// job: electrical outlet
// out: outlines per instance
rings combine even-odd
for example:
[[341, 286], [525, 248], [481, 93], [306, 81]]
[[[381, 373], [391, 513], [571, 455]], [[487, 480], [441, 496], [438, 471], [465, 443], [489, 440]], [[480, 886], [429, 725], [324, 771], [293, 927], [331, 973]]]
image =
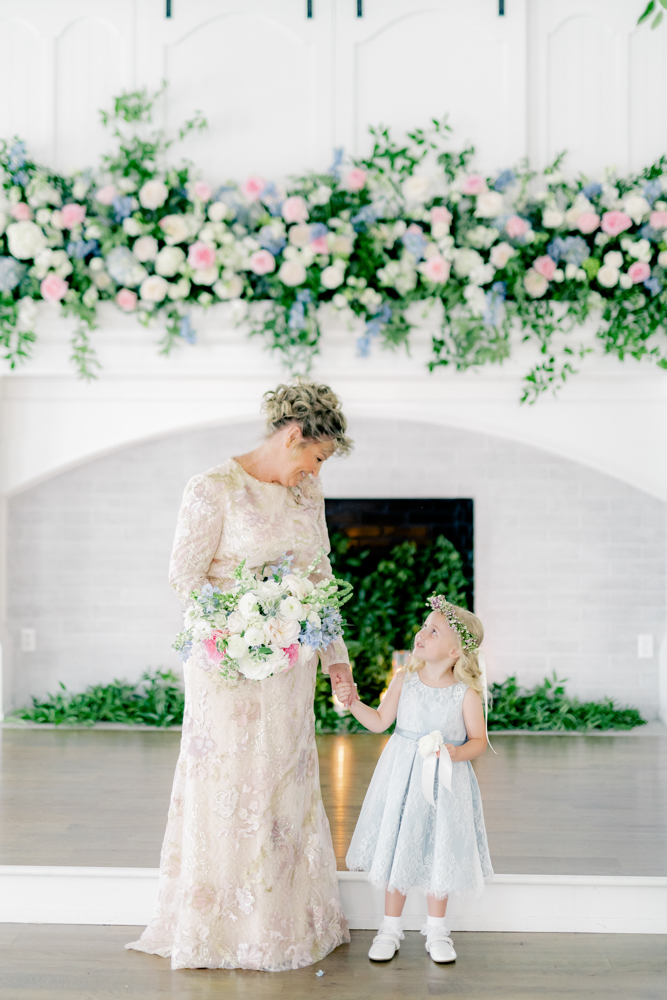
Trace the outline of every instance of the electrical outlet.
[[33, 628], [21, 628], [21, 652], [32, 652], [36, 651], [36, 630]]
[[653, 634], [639, 634], [637, 638], [637, 654], [639, 659], [652, 659], [654, 655], [654, 649]]

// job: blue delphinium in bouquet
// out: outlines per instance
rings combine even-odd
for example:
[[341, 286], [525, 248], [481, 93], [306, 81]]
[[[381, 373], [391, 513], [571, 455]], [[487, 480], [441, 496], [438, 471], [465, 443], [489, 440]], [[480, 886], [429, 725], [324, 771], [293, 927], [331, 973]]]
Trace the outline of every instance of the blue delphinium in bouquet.
[[314, 584], [309, 579], [323, 555], [321, 551], [302, 575], [291, 572], [291, 560], [284, 556], [276, 566], [265, 567], [266, 573], [252, 575], [242, 562], [235, 571], [235, 586], [227, 593], [209, 584], [191, 594], [192, 604], [185, 612], [185, 627], [176, 638], [174, 646], [184, 660], [190, 657], [198, 644], [203, 655], [219, 665], [220, 673], [226, 680], [241, 677], [251, 680], [260, 680], [289, 669], [299, 662], [306, 662], [315, 650], [324, 649], [344, 632], [340, 608], [351, 596], [352, 584], [339, 579], [330, 579]]

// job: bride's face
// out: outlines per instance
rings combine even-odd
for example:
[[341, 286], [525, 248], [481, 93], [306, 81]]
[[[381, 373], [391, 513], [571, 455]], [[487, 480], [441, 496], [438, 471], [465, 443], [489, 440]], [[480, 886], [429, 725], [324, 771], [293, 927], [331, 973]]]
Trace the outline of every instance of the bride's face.
[[297, 486], [309, 474], [318, 475], [322, 465], [334, 452], [334, 446], [332, 442], [304, 440], [299, 427], [293, 425], [285, 439], [283, 448], [281, 448], [279, 478], [280, 483], [287, 487]]

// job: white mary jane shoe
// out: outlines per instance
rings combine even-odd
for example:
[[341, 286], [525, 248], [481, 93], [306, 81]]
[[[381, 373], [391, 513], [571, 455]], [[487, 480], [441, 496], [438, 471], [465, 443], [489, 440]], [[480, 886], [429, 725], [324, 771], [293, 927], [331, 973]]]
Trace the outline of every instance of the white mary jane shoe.
[[426, 942], [425, 947], [431, 958], [435, 963], [442, 964], [453, 963], [456, 959], [456, 955], [451, 938], [447, 936], [445, 931], [441, 935], [436, 932], [429, 937]]
[[381, 930], [374, 939], [368, 954], [369, 959], [380, 962], [391, 960], [400, 948], [400, 940], [398, 936], [392, 933]]

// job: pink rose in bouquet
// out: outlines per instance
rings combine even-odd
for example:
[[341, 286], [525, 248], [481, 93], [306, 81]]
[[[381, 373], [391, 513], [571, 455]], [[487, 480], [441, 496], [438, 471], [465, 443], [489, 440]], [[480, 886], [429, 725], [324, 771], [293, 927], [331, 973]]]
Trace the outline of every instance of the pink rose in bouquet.
[[428, 258], [420, 268], [422, 274], [429, 280], [435, 283], [445, 283], [449, 278], [451, 263], [441, 256], [443, 255], [437, 254]]
[[291, 196], [284, 201], [282, 207], [282, 216], [286, 223], [305, 223], [309, 216], [307, 203], [303, 197], [299, 196]]
[[482, 176], [478, 174], [473, 174], [465, 177], [462, 182], [461, 187], [462, 194], [471, 195], [479, 195], [487, 190], [486, 182]]
[[207, 270], [215, 265], [216, 258], [216, 252], [214, 248], [200, 240], [190, 246], [188, 254], [188, 263], [196, 270]]
[[137, 305], [137, 296], [135, 292], [126, 288], [120, 289], [115, 298], [116, 303], [120, 309], [127, 312], [131, 312], [135, 310]]
[[516, 215], [512, 215], [507, 221], [505, 225], [505, 230], [510, 238], [517, 239], [523, 237], [528, 231], [530, 227], [527, 221]]
[[211, 199], [212, 191], [211, 187], [207, 182], [200, 180], [195, 183], [194, 188], [194, 192], [195, 196], [205, 202], [207, 202]]
[[266, 249], [262, 249], [253, 253], [250, 258], [250, 270], [257, 275], [264, 275], [275, 271], [275, 259], [272, 253]]
[[628, 274], [634, 284], [640, 283], [645, 281], [650, 277], [651, 273], [650, 266], [644, 262], [637, 261], [628, 268]]
[[112, 204], [114, 199], [118, 193], [117, 188], [112, 183], [97, 190], [95, 197], [97, 201], [101, 204], [108, 206]]
[[51, 273], [44, 278], [40, 285], [41, 295], [46, 301], [54, 303], [62, 300], [65, 296], [69, 287], [65, 280], [53, 273]]
[[63, 229], [71, 229], [75, 226], [83, 223], [86, 217], [86, 206], [75, 203], [70, 203], [63, 206], [61, 212]]
[[632, 223], [630, 216], [623, 212], [617, 211], [610, 211], [603, 214], [602, 219], [602, 229], [608, 236], [615, 237], [626, 230], [631, 227]]
[[347, 175], [345, 181], [345, 185], [348, 191], [353, 192], [357, 192], [363, 189], [366, 183], [367, 177], [367, 172], [360, 168], [353, 168]]
[[651, 227], [658, 230], [667, 229], [667, 211], [655, 211], [651, 213], [649, 222]]
[[294, 666], [298, 661], [299, 657], [300, 646], [298, 642], [292, 644], [288, 647], [283, 649], [283, 652], [287, 655], [289, 663], [290, 668]]
[[209, 657], [215, 661], [221, 661], [225, 656], [224, 652], [220, 652], [217, 648], [216, 642], [218, 638], [226, 634], [220, 630], [215, 630], [208, 639], [204, 640], [203, 645], [206, 650]]
[[17, 221], [30, 221], [32, 218], [32, 211], [29, 205], [23, 201], [11, 206], [10, 215]]
[[588, 212], [584, 212], [577, 217], [577, 227], [582, 234], [589, 234], [595, 231], [598, 227], [600, 223], [600, 218], [596, 213]]
[[241, 187], [242, 192], [248, 201], [257, 201], [260, 197], [266, 186], [266, 181], [262, 178], [258, 176], [250, 176]]
[[553, 279], [556, 269], [556, 262], [549, 256], [545, 255], [537, 258], [533, 264], [533, 268], [540, 274], [543, 275], [549, 282]]

